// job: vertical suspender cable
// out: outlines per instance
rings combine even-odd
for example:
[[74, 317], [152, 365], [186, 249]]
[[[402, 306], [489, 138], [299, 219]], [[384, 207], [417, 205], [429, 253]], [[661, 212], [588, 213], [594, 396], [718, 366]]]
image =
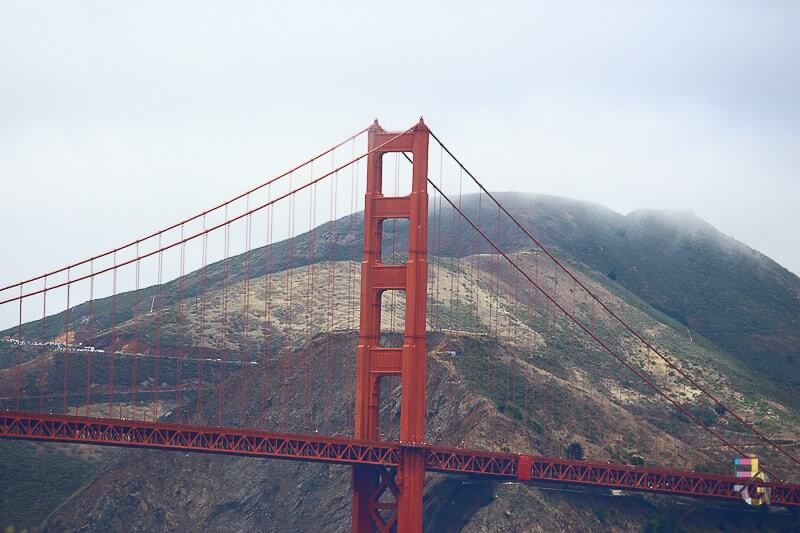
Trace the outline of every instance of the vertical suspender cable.
[[45, 377], [45, 348], [47, 340], [45, 336], [46, 334], [46, 328], [45, 328], [47, 312], [46, 313], [47, 290], [47, 275], [43, 279], [43, 286], [44, 290], [42, 296], [42, 314], [40, 340], [42, 347], [40, 351], [39, 370], [38, 384], [39, 392], [39, 412], [44, 412], [44, 399]]
[[206, 225], [206, 218], [204, 215], [203, 220], [202, 256], [201, 290], [200, 329], [199, 335], [200, 357], [198, 373], [199, 374], [198, 383], [199, 388], [196, 394], [197, 408], [197, 415], [203, 420], [205, 420], [203, 409], [203, 400], [205, 384], [205, 366], [207, 354], [205, 347], [206, 291], [207, 277], [207, 263], [208, 235], [205, 231]]
[[[239, 424], [246, 425], [246, 407], [247, 367], [250, 363], [250, 359], [249, 355], [250, 349], [249, 327], [250, 303], [250, 272], [252, 236], [252, 215], [248, 215], [245, 220], [245, 248], [244, 298], [243, 309], [243, 325], [242, 344], [239, 351], [240, 371], [239, 402]], [[246, 210], [249, 211], [250, 196], [246, 196]]]
[[140, 272], [139, 245], [137, 242], [135, 250], [137, 259], [135, 263], [135, 298], [134, 321], [134, 332], [133, 353], [131, 365], [131, 385], [132, 389], [131, 402], [131, 407], [129, 417], [133, 419], [138, 418], [137, 411], [138, 365], [138, 354], [140, 353], [142, 344], [139, 337], [140, 305], [141, 305], [140, 282]]
[[64, 355], [63, 358], [64, 369], [63, 376], [63, 402], [62, 409], [64, 414], [68, 414], [67, 403], [68, 368], [69, 358], [68, 345], [69, 347], [69, 321], [70, 299], [70, 268], [67, 272], [66, 299], [65, 322], [65, 328], [63, 344]]
[[[184, 318], [184, 296], [185, 274], [185, 243], [181, 243], [180, 252], [179, 290], [177, 306], [178, 318], [178, 343], [176, 371], [175, 380], [176, 396], [175, 419], [177, 423], [181, 423], [183, 403], [183, 370], [185, 351], [185, 344], [186, 340]], [[182, 242], [184, 239], [184, 226], [182, 223], [180, 232]]]
[[[288, 249], [288, 262], [286, 271], [288, 298], [287, 321], [287, 337], [286, 342], [288, 345], [283, 358], [282, 370], [283, 369], [282, 375], [284, 423], [284, 429], [289, 432], [289, 408], [288, 404], [289, 398], [288, 372], [292, 359], [291, 355], [293, 348], [292, 344], [294, 339], [291, 328], [293, 313], [293, 275], [292, 271], [294, 240], [294, 219], [295, 221], [294, 209], [295, 195], [293, 194], [288, 197], [289, 203], [289, 226]], [[290, 173], [289, 180], [289, 188], [292, 189], [292, 183], [293, 177]]]
[[116, 260], [116, 251], [113, 255], [113, 263], [114, 267], [112, 271], [112, 316], [111, 339], [109, 367], [108, 402], [108, 409], [109, 417], [113, 417], [114, 374], [115, 354], [117, 349], [116, 334], [117, 279]]
[[[331, 341], [334, 317], [333, 306], [336, 299], [335, 282], [336, 246], [337, 237], [336, 230], [336, 206], [338, 183], [338, 171], [334, 176], [330, 186], [331, 190], [329, 212], [330, 238], [330, 255], [328, 263], [328, 291], [327, 298], [328, 302], [327, 317], [328, 325], [325, 346], [324, 374], [322, 384], [323, 388], [321, 401], [322, 407], [322, 429], [325, 434], [329, 434], [330, 430], [328, 414], [328, 404], [332, 401], [331, 390], [333, 379], [331, 361]], [[333, 169], [334, 164], [332, 155], [331, 165]]]
[[[272, 271], [272, 249], [273, 245], [272, 241], [273, 225], [273, 206], [269, 204], [267, 215], [266, 239], [267, 243], [265, 249], [267, 257], [267, 267], [265, 279], [265, 308], [264, 313], [266, 324], [266, 330], [264, 342], [264, 347], [262, 387], [262, 424], [266, 425], [268, 412], [268, 402], [269, 384], [270, 344], [273, 331], [271, 316], [272, 310], [271, 293], [273, 272]], [[267, 193], [268, 201], [271, 200], [271, 187], [268, 187]]]
[[[307, 258], [307, 284], [305, 288], [306, 294], [306, 304], [307, 336], [305, 345], [305, 349], [303, 369], [303, 416], [304, 430], [309, 431], [311, 427], [310, 382], [311, 378], [310, 373], [310, 364], [313, 334], [313, 322], [314, 318], [312, 306], [312, 296], [314, 292], [314, 257], [315, 235], [314, 226], [315, 196], [316, 184], [309, 189], [309, 224]], [[313, 181], [313, 166], [311, 171], [312, 173], [311, 178]]]
[[228, 218], [228, 205], [225, 208], [225, 225], [223, 226], [224, 238], [224, 255], [223, 264], [224, 272], [223, 287], [222, 310], [222, 335], [220, 375], [218, 378], [218, 424], [222, 426], [225, 415], [225, 382], [227, 373], [228, 353], [228, 326], [227, 322], [229, 281], [229, 255], [230, 233], [230, 224]]
[[[90, 279], [90, 292], [88, 304], [88, 309], [89, 319], [87, 325], [87, 343], [92, 343], [89, 345], [94, 346], [93, 327], [94, 316], [93, 315], [94, 293], [94, 275]], [[87, 365], [86, 390], [85, 393], [85, 411], [87, 416], [89, 416], [89, 406], [91, 403], [92, 366], [92, 350], [86, 351]], [[94, 261], [90, 261], [90, 272], [93, 273]]]
[[[160, 374], [161, 344], [161, 322], [162, 278], [163, 252], [159, 250], [157, 261], [158, 266], [156, 292], [153, 302], [155, 309], [155, 320], [156, 324], [155, 339], [155, 360], [153, 381], [151, 385], [154, 415], [154, 421], [157, 421], [161, 415], [159, 396], [161, 379]], [[158, 235], [158, 248], [162, 249], [162, 234]]]
[[23, 285], [21, 282], [19, 286], [20, 290], [19, 307], [18, 316], [17, 341], [15, 375], [15, 408], [18, 413], [20, 410], [21, 376], [21, 354], [23, 341], [22, 330]]

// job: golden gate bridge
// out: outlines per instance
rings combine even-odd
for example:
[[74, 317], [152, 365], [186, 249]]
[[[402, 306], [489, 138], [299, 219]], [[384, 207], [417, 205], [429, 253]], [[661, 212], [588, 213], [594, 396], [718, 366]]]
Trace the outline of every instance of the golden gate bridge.
[[[772, 437], [631, 324], [620, 307], [606, 300], [602, 288], [545, 247], [523, 220], [491, 193], [422, 120], [406, 130], [390, 132], [375, 123], [289, 170], [213, 208], [82, 261], [0, 288], [0, 307], [15, 323], [0, 335], [0, 437], [332, 463], [352, 466], [352, 531], [421, 531], [425, 472], [494, 478], [523, 483], [549, 482], [794, 507], [800, 507], [800, 485], [785, 481], [800, 463], [779, 439]], [[469, 442], [453, 442], [445, 429], [428, 427], [431, 357], [451, 370], [449, 378], [491, 400], [492, 428], [507, 445], [504, 450], [479, 450]], [[563, 457], [564, 439], [578, 425], [590, 427], [595, 442], [586, 449], [608, 457]], [[630, 387], [626, 400], [639, 411], [638, 419], [624, 419], [604, 396], [622, 375]], [[569, 380], [558, 359], [577, 355], [584, 375], [571, 378], [584, 404], [564, 406], [563, 388]], [[736, 425], [736, 432], [710, 423], [689, 407], [689, 397], [701, 397]], [[643, 433], [653, 433], [653, 456], [623, 461], [626, 438], [641, 440]], [[744, 478], [729, 474], [731, 457], [748, 458], [757, 450], [761, 469]], [[687, 466], [700, 457], [718, 463], [718, 472], [694, 472]], [[450, 413], [450, 424], [471, 414]], [[439, 153], [429, 158], [431, 141]]]

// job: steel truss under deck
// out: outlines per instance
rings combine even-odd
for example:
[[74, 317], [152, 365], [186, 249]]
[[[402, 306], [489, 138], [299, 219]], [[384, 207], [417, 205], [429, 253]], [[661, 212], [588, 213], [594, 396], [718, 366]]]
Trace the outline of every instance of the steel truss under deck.
[[[374, 442], [312, 435], [290, 434], [243, 429], [215, 427], [31, 413], [2, 412], [0, 416], [0, 437], [32, 440], [145, 448], [332, 463], [344, 465], [375, 465], [394, 469], [399, 465], [405, 446], [392, 442]], [[524, 481], [546, 481], [618, 489], [742, 501], [741, 495], [733, 486], [742, 483], [741, 478], [706, 473], [568, 459], [471, 450], [421, 445], [426, 471]], [[769, 488], [771, 505], [800, 507], [800, 484], [768, 482], [758, 485]]]

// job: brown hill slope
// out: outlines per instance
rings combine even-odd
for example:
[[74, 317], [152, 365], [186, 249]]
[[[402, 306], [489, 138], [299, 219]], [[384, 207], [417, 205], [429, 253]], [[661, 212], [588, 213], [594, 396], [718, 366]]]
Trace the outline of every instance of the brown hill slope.
[[[515, 305], [515, 294], [504, 285], [494, 320], [516, 324], [515, 335], [490, 326], [491, 296], [477, 278], [463, 275], [463, 263], [445, 259], [436, 264], [429, 289], [432, 313], [438, 312], [438, 330], [429, 339], [428, 439], [434, 443], [562, 455], [570, 443], [579, 442], [589, 457], [627, 462], [642, 460], [648, 464], [721, 465], [729, 455], [712, 442], [689, 429], [686, 421], [669, 414], [657, 400], [563, 322], [554, 320], [544, 307]], [[130, 452], [76, 495], [44, 524], [47, 530], [78, 529], [183, 530], [347, 530], [349, 522], [348, 470], [343, 468], [151, 452]], [[311, 348], [297, 344], [309, 307], [324, 311], [332, 297], [305, 284], [310, 266], [274, 274], [268, 283], [276, 288], [264, 315], [264, 277], [252, 281], [247, 321], [244, 306], [229, 308], [224, 346], [220, 320], [208, 320], [209, 349], [247, 358], [261, 358], [268, 332], [273, 353], [266, 371], [247, 374], [246, 391], [262, 391], [264, 375], [268, 376], [268, 397], [247, 393], [244, 417], [236, 401], [226, 402], [225, 423], [251, 425], [267, 412], [264, 427], [301, 429], [305, 423], [304, 368], [324, 368], [326, 356], [335, 363], [336, 373], [327, 381], [323, 372], [312, 373], [314, 396], [311, 411], [319, 414], [323, 400], [329, 406], [328, 423], [333, 430], [347, 433], [351, 425], [354, 334], [348, 327], [355, 302], [338, 299], [334, 311], [335, 347], [326, 346], [321, 335]], [[649, 499], [620, 504], [601, 495], [569, 497], [540, 490], [482, 483], [475, 485], [431, 475], [426, 487], [428, 522], [434, 528], [442, 508], [455, 501], [451, 522], [476, 531], [501, 524], [505, 530], [593, 529], [601, 526], [636, 531], [658, 510]], [[765, 385], [753, 380], [736, 359], [671, 327], [672, 323], [598, 273], [587, 270], [583, 273], [611, 305], [716, 391], [734, 398], [735, 407], [751, 417], [763, 417], [760, 424], [774, 434], [797, 440], [798, 414], [779, 402], [758, 396]], [[725, 417], [718, 417], [693, 389], [674, 384], [674, 391], [721, 430], [735, 436], [742, 430]], [[300, 363], [289, 375], [288, 421], [283, 419], [281, 387], [274, 387], [286, 357]], [[340, 296], [357, 269], [344, 262], [313, 266], [323, 273], [332, 268]], [[169, 350], [169, 339], [178, 338], [174, 309], [162, 312], [163, 348]], [[215, 387], [204, 398], [205, 411], [189, 413], [197, 420], [214, 420], [219, 391]], [[195, 346], [199, 324], [190, 305], [183, 337], [188, 346]], [[625, 352], [641, 367], [656, 374], [663, 371], [650, 354]], [[385, 392], [390, 400], [382, 419], [397, 428], [397, 390]], [[296, 309], [292, 321], [280, 285], [294, 279]], [[219, 312], [222, 300], [219, 290], [209, 295], [209, 317]], [[229, 375], [226, 391], [239, 390], [239, 374]], [[462, 303], [454, 303], [451, 290], [457, 280], [462, 296]], [[228, 288], [233, 302], [244, 288], [241, 283]], [[121, 324], [117, 333], [124, 340], [133, 324]], [[518, 509], [548, 509], [534, 516]], [[545, 337], [550, 340], [552, 350], [542, 350]], [[515, 394], [506, 384], [516, 382]], [[533, 257], [519, 254], [521, 262]]]

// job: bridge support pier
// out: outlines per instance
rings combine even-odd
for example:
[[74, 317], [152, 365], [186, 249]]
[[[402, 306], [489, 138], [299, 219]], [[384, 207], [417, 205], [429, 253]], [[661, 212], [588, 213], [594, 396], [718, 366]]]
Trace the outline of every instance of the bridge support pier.
[[424, 454], [421, 448], [403, 447], [401, 461], [397, 476], [397, 481], [399, 493], [397, 501], [398, 531], [407, 532], [422, 532], [422, 510], [425, 474], [424, 465]]
[[[375, 440], [380, 439], [380, 382], [382, 377], [399, 375], [401, 383], [400, 440], [402, 451], [397, 473], [379, 467], [359, 466], [353, 468], [353, 532], [396, 531], [403, 533], [419, 533], [422, 528], [422, 501], [425, 477], [423, 444], [425, 433], [427, 265], [427, 222], [428, 212], [427, 179], [429, 131], [421, 119], [414, 128], [406, 132], [386, 132], [375, 122], [368, 132], [368, 148], [375, 151], [368, 155], [364, 218], [364, 242], [361, 276], [360, 325], [356, 367], [355, 414], [355, 435], [356, 439]], [[385, 290], [404, 290], [406, 294], [406, 311], [403, 347], [399, 348], [381, 347], [381, 296]], [[382, 194], [382, 156], [392, 152], [410, 153], [412, 157], [412, 190], [408, 196], [388, 197]], [[409, 220], [408, 255], [406, 263], [401, 265], [388, 265], [381, 262], [382, 226], [384, 220], [404, 218]]]

